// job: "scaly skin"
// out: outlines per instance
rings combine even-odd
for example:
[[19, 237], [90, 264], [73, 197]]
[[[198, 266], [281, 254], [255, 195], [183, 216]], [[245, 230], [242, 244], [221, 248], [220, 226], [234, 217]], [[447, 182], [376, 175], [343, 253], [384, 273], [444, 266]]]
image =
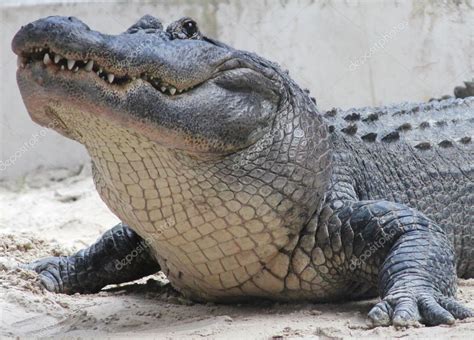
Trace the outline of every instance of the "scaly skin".
[[[105, 203], [126, 225], [117, 226], [91, 247], [69, 257], [40, 259], [32, 264], [47, 289], [58, 292], [95, 292], [108, 283], [124, 282], [161, 269], [174, 287], [192, 299], [203, 301], [238, 301], [261, 297], [286, 301], [335, 301], [380, 295], [382, 299], [368, 314], [374, 325], [410, 326], [418, 322], [434, 325], [472, 316], [472, 312], [454, 300], [456, 275], [474, 277], [472, 205], [473, 149], [472, 142], [474, 98], [468, 98], [337, 112], [319, 113], [313, 101], [276, 65], [248, 52], [238, 51], [202, 35], [190, 18], [179, 19], [164, 31], [159, 20], [146, 15], [122, 35], [110, 36], [93, 31], [75, 18], [48, 17], [25, 26], [15, 37], [11, 46], [19, 56], [18, 82], [25, 104], [33, 120], [83, 144], [91, 155], [95, 185]], [[123, 258], [134, 265], [121, 265]]]

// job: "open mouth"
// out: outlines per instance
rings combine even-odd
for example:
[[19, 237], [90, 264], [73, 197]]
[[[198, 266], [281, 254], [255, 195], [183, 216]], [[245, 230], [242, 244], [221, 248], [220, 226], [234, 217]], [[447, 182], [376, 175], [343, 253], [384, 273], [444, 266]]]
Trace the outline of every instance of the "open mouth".
[[125, 75], [119, 76], [109, 71], [93, 59], [85, 60], [75, 60], [64, 57], [59, 53], [54, 52], [47, 47], [37, 47], [21, 54], [23, 56], [18, 56], [17, 65], [20, 68], [25, 68], [26, 66], [35, 62], [41, 62], [48, 67], [54, 68], [58, 71], [70, 72], [75, 73], [80, 71], [87, 72], [93, 72], [101, 79], [109, 84], [121, 85], [125, 85], [137, 79], [140, 79], [149, 83], [156, 89], [165, 94], [172, 96], [176, 94], [180, 94], [190, 90], [196, 86], [191, 86], [187, 88], [179, 89], [150, 74], [142, 73], [136, 76]]

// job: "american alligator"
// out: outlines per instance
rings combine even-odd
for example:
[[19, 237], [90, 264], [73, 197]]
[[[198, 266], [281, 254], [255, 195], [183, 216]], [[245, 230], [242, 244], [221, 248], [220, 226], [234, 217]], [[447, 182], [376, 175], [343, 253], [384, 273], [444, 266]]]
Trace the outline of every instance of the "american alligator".
[[457, 277], [474, 278], [474, 172], [472, 134], [474, 127], [474, 97], [372, 108], [319, 112], [313, 100], [277, 65], [254, 54], [237, 50], [202, 34], [194, 20], [185, 17], [164, 28], [157, 18], [145, 16], [119, 36], [97, 33], [74, 17], [52, 16], [26, 25], [15, 36], [11, 45], [18, 58], [17, 80], [24, 102], [33, 120], [83, 144], [92, 158], [93, 179], [102, 199], [123, 222], [104, 234], [95, 244], [73, 255], [41, 259], [30, 264], [48, 290], [61, 293], [95, 293], [108, 284], [130, 281], [162, 270], [173, 286], [185, 296], [198, 301], [229, 302], [265, 298], [283, 301], [341, 301], [379, 296], [381, 300], [368, 313], [373, 325], [411, 326], [420, 322], [428, 325], [449, 324], [474, 314], [455, 299]]

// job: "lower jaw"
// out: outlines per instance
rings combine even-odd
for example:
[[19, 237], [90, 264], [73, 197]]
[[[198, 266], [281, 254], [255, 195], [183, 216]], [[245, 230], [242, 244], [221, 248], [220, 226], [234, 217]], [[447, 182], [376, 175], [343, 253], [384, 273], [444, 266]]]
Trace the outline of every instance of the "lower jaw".
[[[42, 67], [33, 66], [32, 68], [18, 70], [17, 77], [23, 99], [32, 120], [41, 126], [52, 129], [66, 137], [76, 141], [86, 146], [92, 139], [86, 140], [91, 126], [84, 126], [85, 119], [95, 118], [101, 121], [101, 125], [109, 129], [117, 128], [127, 132], [132, 131], [147, 140], [165, 148], [184, 151], [193, 158], [207, 160], [217, 158], [221, 155], [188, 147], [181, 142], [186, 140], [186, 136], [179, 133], [159, 126], [155, 126], [143, 120], [132, 117], [128, 112], [123, 112], [99, 101], [94, 102], [83, 93], [78, 92], [74, 95], [68, 95], [65, 89], [69, 80], [67, 76], [56, 75], [57, 71], [46, 69]], [[108, 86], [94, 80], [83, 83], [91, 88], [89, 92], [106, 94], [110, 90]], [[127, 91], [133, 91], [133, 86], [129, 86], [123, 93], [123, 100], [126, 101]], [[92, 75], [86, 74], [81, 77], [86, 80]], [[121, 98], [118, 93], [115, 98]]]
[[121, 85], [108, 84], [97, 77], [94, 73], [81, 70], [75, 73], [64, 71], [36, 62], [18, 70], [17, 77], [23, 99], [32, 119], [40, 125], [52, 128], [67, 137], [77, 140], [77, 133], [72, 133], [77, 130], [71, 125], [58, 123], [58, 116], [55, 112], [61, 110], [65, 116], [70, 112], [80, 112], [89, 113], [102, 118], [106, 124], [115, 125], [133, 131], [166, 148], [184, 151], [198, 159], [209, 159], [218, 158], [239, 150], [233, 145], [227, 145], [217, 149], [204, 147], [197, 147], [189, 142], [189, 136], [177, 129], [171, 129], [153, 123], [146, 119], [146, 114], [151, 115], [149, 110], [131, 111], [130, 106], [146, 103], [150, 107], [159, 107], [159, 111], [151, 113], [156, 116], [159, 112], [174, 111], [182, 106], [190, 107], [197, 102], [193, 98], [204, 98], [214, 85], [214, 80], [202, 83], [199, 87], [192, 90], [193, 96], [188, 93], [171, 97], [155, 90], [150, 84], [140, 79], [127, 84]]

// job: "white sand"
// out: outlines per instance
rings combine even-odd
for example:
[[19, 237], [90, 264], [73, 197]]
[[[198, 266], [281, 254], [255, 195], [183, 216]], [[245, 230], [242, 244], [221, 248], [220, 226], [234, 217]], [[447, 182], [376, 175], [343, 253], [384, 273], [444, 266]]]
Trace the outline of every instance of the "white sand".
[[[234, 339], [304, 338], [393, 337], [409, 339], [434, 337], [439, 338], [474, 338], [474, 319], [458, 322], [454, 326], [424, 327], [396, 331], [393, 327], [370, 329], [366, 325], [366, 314], [375, 301], [350, 302], [342, 304], [300, 304], [294, 305], [265, 302], [249, 305], [232, 305], [194, 304], [184, 300], [167, 287], [162, 287], [164, 280], [162, 276], [158, 275], [143, 279], [136, 283], [112, 287], [95, 295], [77, 295], [70, 296], [46, 292], [37, 282], [35, 273], [18, 269], [17, 265], [40, 257], [70, 253], [91, 243], [103, 232], [118, 222], [117, 218], [111, 214], [96, 193], [88, 169], [40, 171], [19, 181], [0, 184], [0, 338], [18, 336], [22, 338], [42, 337], [71, 338], [107, 338], [174, 339], [225, 338]], [[474, 309], [474, 280], [460, 280], [459, 299]]]

